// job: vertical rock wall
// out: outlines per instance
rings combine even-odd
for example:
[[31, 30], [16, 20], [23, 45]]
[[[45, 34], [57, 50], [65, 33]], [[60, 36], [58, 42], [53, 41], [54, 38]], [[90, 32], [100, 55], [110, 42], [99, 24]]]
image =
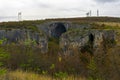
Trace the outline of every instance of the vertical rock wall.
[[13, 29], [9, 30], [0, 30], [0, 40], [4, 40], [3, 43], [3, 45], [10, 44], [15, 43], [13, 44], [24, 45], [29, 45], [40, 48], [41, 49], [41, 53], [42, 51], [43, 53], [48, 51], [48, 41], [46, 37], [40, 33], [31, 31], [29, 30], [27, 30], [23, 29], [25, 30], [16, 29]]
[[107, 46], [107, 45], [111, 45], [108, 47], [112, 47], [110, 46], [114, 45], [115, 37], [115, 32], [112, 30], [83, 30], [85, 31], [81, 30], [80, 31], [76, 32], [78, 31], [74, 31], [70, 33], [69, 32], [62, 35], [60, 39], [60, 47], [65, 51], [70, 50], [76, 48], [78, 48], [80, 50], [86, 46], [90, 46], [88, 47], [92, 49], [92, 51], [94, 51], [93, 53], [97, 51], [95, 50], [101, 49]]

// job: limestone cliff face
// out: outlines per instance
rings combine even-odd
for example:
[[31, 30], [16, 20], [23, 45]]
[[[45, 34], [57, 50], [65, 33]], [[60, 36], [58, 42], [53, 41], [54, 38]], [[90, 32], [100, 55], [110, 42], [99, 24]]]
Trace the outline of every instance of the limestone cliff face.
[[53, 37], [58, 38], [64, 33], [70, 30], [75, 29], [90, 29], [91, 28], [90, 25], [86, 25], [88, 24], [84, 25], [74, 24], [70, 22], [65, 21], [67, 22], [63, 21], [51, 21], [53, 22], [48, 22], [38, 25], [37, 24], [38, 29], [43, 31], [48, 37]]
[[[107, 46], [112, 46], [115, 40], [115, 35], [116, 35], [114, 30], [102, 30], [92, 29], [92, 26], [88, 24], [75, 24], [70, 22], [60, 21], [54, 21], [50, 22], [46, 22], [39, 25], [36, 25], [34, 29], [34, 27], [29, 27], [25, 29], [14, 29], [6, 30], [2, 28], [1, 29], [3, 30], [0, 30], [0, 40], [6, 39], [5, 40], [3, 44], [10, 44], [12, 43], [26, 45], [30, 44], [31, 45], [37, 47], [44, 53], [48, 51], [48, 39], [52, 37], [55, 38], [60, 39], [59, 44], [63, 51], [67, 53], [71, 53], [72, 51], [72, 49], [77, 48], [78, 50], [82, 50], [83, 48], [87, 46], [87, 48], [91, 48], [91, 50], [95, 52], [96, 51]], [[32, 28], [33, 30], [30, 29]]]
[[[37, 26], [38, 30], [32, 26], [33, 27], [26, 27], [25, 30], [23, 24], [21, 27], [21, 24], [18, 28], [17, 25], [8, 27], [6, 28], [11, 28], [8, 30], [7, 31], [5, 27], [5, 30], [1, 25], [0, 27], [2, 27], [0, 31], [0, 40], [6, 39], [3, 44], [5, 45], [6, 44], [10, 44], [12, 43], [25, 45], [27, 44], [31, 44], [33, 46], [39, 47], [39, 50], [40, 48], [42, 52], [47, 52], [48, 50], [48, 38], [51, 37], [58, 38], [64, 33], [68, 30], [68, 26], [70, 28], [72, 24], [69, 22], [60, 22], [55, 21], [51, 22], [46, 22], [42, 24], [38, 25], [34, 26], [36, 27]], [[29, 28], [36, 29], [33, 31], [29, 30]], [[22, 26], [22, 30], [21, 28]], [[40, 32], [42, 33], [39, 33]]]
[[80, 50], [84, 47], [87, 46], [89, 46], [90, 49], [91, 47], [93, 51], [98, 50], [96, 49], [105, 48], [102, 46], [108, 45], [108, 44], [112, 45], [115, 40], [115, 32], [112, 30], [75, 30], [68, 32], [64, 34], [60, 37], [60, 46], [64, 51], [65, 52], [73, 49], [76, 48]]
[[47, 52], [48, 44], [47, 38], [41, 33], [30, 31], [32, 30], [28, 30], [22, 29], [23, 30], [17, 29], [12, 29], [10, 30], [0, 30], [0, 40], [5, 40], [3, 42], [4, 46], [6, 44], [10, 44], [14, 43], [20, 45], [31, 45], [35, 47], [37, 47], [41, 49], [41, 52]]

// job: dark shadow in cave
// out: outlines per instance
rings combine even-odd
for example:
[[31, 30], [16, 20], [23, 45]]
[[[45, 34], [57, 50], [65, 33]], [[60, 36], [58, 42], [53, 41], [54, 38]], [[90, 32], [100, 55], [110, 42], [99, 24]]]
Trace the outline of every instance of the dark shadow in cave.
[[94, 40], [94, 37], [91, 33], [89, 36], [89, 40], [92, 44]]
[[81, 50], [82, 53], [86, 52], [86, 51], [90, 53], [91, 57], [93, 54], [93, 49], [94, 39], [94, 35], [93, 34], [89, 34], [89, 44], [83, 47]]
[[54, 30], [54, 37], [58, 38], [64, 33], [67, 31], [63, 23], [57, 23], [57, 24]]
[[93, 48], [94, 36], [95, 35], [91, 34], [89, 36], [89, 45], [92, 49]]

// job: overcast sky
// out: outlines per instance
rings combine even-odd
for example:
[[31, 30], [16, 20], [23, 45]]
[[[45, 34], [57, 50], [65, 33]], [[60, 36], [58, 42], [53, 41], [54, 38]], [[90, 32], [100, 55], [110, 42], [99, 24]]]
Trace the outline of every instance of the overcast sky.
[[37, 19], [52, 18], [61, 17], [59, 18], [64, 17], [82, 17], [87, 15], [85, 14], [91, 10], [92, 12], [92, 16], [96, 16], [97, 9], [99, 9], [99, 12], [101, 16], [107, 16], [120, 17], [120, 0], [0, 0], [0, 19], [2, 19], [7, 16], [9, 17], [7, 18], [11, 17], [16, 18], [15, 16], [19, 15], [18, 14], [18, 12], [22, 12], [22, 18], [25, 19]]

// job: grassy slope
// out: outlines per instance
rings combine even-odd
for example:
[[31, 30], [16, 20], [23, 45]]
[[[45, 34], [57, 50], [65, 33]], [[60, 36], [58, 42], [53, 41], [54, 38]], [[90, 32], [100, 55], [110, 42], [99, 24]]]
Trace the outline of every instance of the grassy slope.
[[40, 24], [44, 22], [53, 21], [65, 21], [78, 22], [120, 22], [120, 18], [114, 17], [80, 17], [76, 18], [55, 18], [51, 19], [39, 20], [32, 20], [17, 22], [12, 21], [14, 22], [2, 22], [1, 21], [0, 26], [4, 24], [9, 25], [15, 24], [14, 25], [16, 24], [19, 25], [29, 25], [33, 24], [31, 25], [36, 24]]
[[98, 22], [96, 23], [99, 24], [105, 24], [109, 25], [107, 24], [111, 25], [111, 24], [115, 26], [116, 26], [120, 25], [120, 18], [114, 17], [80, 17], [76, 18], [60, 18], [56, 19], [58, 18], [52, 19], [38, 20], [33, 20], [35, 21], [30, 20], [26, 21], [16, 22], [12, 21], [14, 22], [1, 22], [0, 25], [0, 29], [9, 29], [13, 28], [18, 29], [18, 28], [23, 29], [31, 29], [35, 31], [36, 29], [37, 31], [36, 25], [41, 24], [45, 22], [54, 21], [69, 21], [73, 23], [82, 24], [90, 24]]

